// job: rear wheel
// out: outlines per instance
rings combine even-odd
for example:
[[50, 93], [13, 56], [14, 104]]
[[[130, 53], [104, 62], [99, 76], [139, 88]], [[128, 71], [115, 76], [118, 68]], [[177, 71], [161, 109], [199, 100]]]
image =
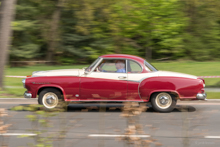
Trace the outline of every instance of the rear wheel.
[[66, 106], [63, 100], [61, 92], [59, 90], [51, 88], [47, 88], [43, 90], [42, 90], [39, 95], [38, 102], [40, 104], [44, 106], [45, 108], [50, 110], [51, 109], [58, 108], [62, 108]]
[[178, 101], [174, 98], [176, 97], [170, 94], [165, 92], [160, 92], [162, 93], [156, 93], [152, 95], [151, 102], [152, 106], [155, 111], [162, 112], [170, 112], [174, 109], [176, 105], [176, 101]]

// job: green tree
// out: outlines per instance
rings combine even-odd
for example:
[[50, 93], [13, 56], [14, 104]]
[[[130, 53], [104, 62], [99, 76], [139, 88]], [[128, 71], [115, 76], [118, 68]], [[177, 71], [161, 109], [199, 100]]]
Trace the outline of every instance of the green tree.
[[106, 54], [113, 53], [113, 42], [109, 32], [108, 18], [109, 6], [112, 2], [110, 1], [106, 1], [102, 0], [98, 3], [94, 0], [75, 1], [69, 0], [66, 8], [63, 12], [62, 23], [63, 28], [62, 30], [61, 47], [61, 51], [65, 54], [65, 58], [69, 57], [70, 59], [72, 56], [72, 60], [74, 60], [73, 57], [78, 61], [84, 59], [87, 61], [93, 60], [102, 54]]
[[149, 1], [141, 0], [125, 0], [114, 6], [119, 14], [120, 23], [117, 23], [122, 31], [118, 33], [124, 37], [124, 38], [128, 38], [138, 45], [140, 49], [136, 51], [142, 52], [140, 54], [146, 58], [150, 60], [152, 58], [152, 54], [153, 50], [156, 54], [175, 56], [181, 56], [183, 52], [182, 47], [182, 40], [180, 35], [182, 28], [186, 25], [185, 18], [182, 12], [178, 11], [180, 7], [177, 0], [166, 1], [164, 0], [147, 0]]
[[59, 24], [60, 20], [61, 10], [64, 0], [59, 0], [55, 1], [49, 0], [45, 1], [41, 0], [37, 1], [29, 0], [19, 0], [16, 11], [16, 19], [13, 23], [13, 29], [15, 32], [13, 40], [13, 46], [11, 50], [11, 58], [16, 59], [23, 59], [44, 58], [51, 61], [58, 45], [59, 39]]
[[40, 58], [47, 48], [47, 39], [49, 35], [47, 35], [46, 36], [49, 26], [44, 24], [49, 24], [44, 19], [49, 18], [51, 10], [51, 6], [49, 5], [47, 1], [43, 3], [40, 3], [40, 1], [26, 0], [18, 0], [18, 2], [16, 8], [16, 13], [15, 20], [12, 24], [14, 33], [10, 53], [11, 60], [25, 60], [29, 59]]
[[183, 35], [185, 44], [184, 49], [186, 53], [189, 57], [190, 59], [203, 61], [206, 60], [211, 60], [219, 58], [220, 52], [220, 31], [219, 14], [220, 2], [217, 0], [202, 1], [190, 0], [185, 0], [187, 1], [183, 1], [183, 10], [188, 18], [188, 24], [185, 31]]
[[121, 1], [113, 0], [109, 1], [105, 0], [84, 0], [80, 1], [70, 0], [40, 0], [36, 1], [32, 0], [18, 0], [18, 4], [16, 8], [16, 19], [13, 23], [14, 34], [10, 54], [11, 60], [22, 60], [45, 59], [50, 60], [55, 59], [61, 63], [69, 64], [72, 63], [85, 63], [90, 62], [102, 54], [119, 53], [131, 54], [141, 56], [147, 59], [154, 59], [168, 57], [172, 59], [184, 58], [196, 60], [218, 60], [220, 53], [219, 45], [220, 25], [219, 15], [220, 1], [218, 0], [200, 1], [196, 0], [119, 0]]

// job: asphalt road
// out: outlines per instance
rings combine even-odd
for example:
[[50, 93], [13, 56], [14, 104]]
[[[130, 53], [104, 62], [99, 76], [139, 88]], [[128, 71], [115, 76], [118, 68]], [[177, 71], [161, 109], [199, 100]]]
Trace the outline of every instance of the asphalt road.
[[[25, 116], [33, 114], [33, 112], [27, 111], [12, 111], [11, 108], [22, 105], [36, 104], [36, 100], [16, 99], [18, 100], [6, 99], [0, 99], [0, 108], [6, 108], [9, 115], [9, 117], [2, 117], [5, 124], [12, 124], [9, 129], [6, 135], [0, 134], [0, 147], [3, 142], [10, 147], [26, 146], [30, 143], [36, 144], [35, 139], [39, 136], [32, 130], [44, 130], [45, 132], [43, 135], [47, 136], [54, 135], [53, 146], [66, 147], [121, 147], [128, 146], [124, 141], [120, 141], [118, 137], [123, 134], [127, 125], [127, 119], [120, 116], [122, 113], [120, 109], [111, 110], [111, 108], [122, 107], [122, 104], [77, 104], [69, 105], [67, 112], [62, 112], [57, 115], [46, 119], [54, 126], [50, 127], [40, 127], [36, 124], [28, 120]], [[159, 145], [166, 147], [216, 147], [220, 146], [220, 101], [211, 101], [178, 102], [176, 107], [172, 113], [156, 113], [151, 107], [136, 118], [143, 127], [145, 133], [142, 139], [149, 140], [154, 140]], [[99, 109], [94, 109], [86, 111], [87, 106], [95, 106]], [[61, 131], [65, 135], [64, 139], [57, 140], [57, 137], [61, 135]], [[20, 134], [25, 134], [30, 137], [20, 138]], [[155, 144], [151, 144], [152, 147], [156, 146]]]

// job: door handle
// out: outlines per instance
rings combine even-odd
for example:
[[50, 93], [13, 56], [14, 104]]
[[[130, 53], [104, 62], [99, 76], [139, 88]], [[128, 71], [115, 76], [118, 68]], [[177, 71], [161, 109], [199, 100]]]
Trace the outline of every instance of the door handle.
[[122, 76], [117, 77], [120, 79], [124, 79], [128, 77]]

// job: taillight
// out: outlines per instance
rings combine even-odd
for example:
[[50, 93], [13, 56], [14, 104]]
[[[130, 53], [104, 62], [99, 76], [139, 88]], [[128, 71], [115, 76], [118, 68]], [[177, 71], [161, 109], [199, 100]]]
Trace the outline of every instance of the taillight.
[[25, 76], [27, 77], [31, 77], [31, 75], [27, 75], [29, 76]]
[[203, 82], [205, 85], [205, 80], [203, 79], [201, 79]]
[[203, 87], [205, 87], [205, 80], [201, 78], [197, 78], [203, 81]]

